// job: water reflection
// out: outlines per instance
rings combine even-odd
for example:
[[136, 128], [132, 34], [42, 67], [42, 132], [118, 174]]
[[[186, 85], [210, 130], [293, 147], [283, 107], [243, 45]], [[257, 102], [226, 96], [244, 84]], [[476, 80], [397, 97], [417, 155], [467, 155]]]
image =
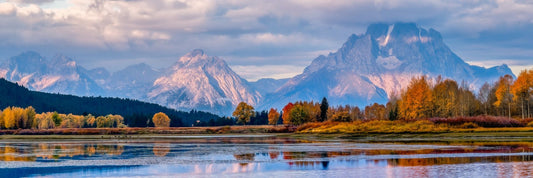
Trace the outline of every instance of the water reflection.
[[[170, 175], [193, 174], [248, 173], [286, 171], [300, 171], [304, 174], [312, 172], [329, 175], [339, 170], [351, 170], [378, 171], [385, 176], [405, 176], [406, 171], [419, 177], [452, 176], [461, 174], [449, 171], [469, 169], [482, 171], [487, 168], [494, 175], [510, 176], [530, 176], [533, 163], [533, 144], [528, 142], [490, 143], [474, 143], [454, 145], [428, 144], [419, 145], [394, 143], [376, 144], [369, 144], [342, 142], [321, 142], [280, 138], [266, 139], [252, 138], [248, 139], [230, 138], [199, 138], [184, 140], [178, 139], [144, 140], [88, 141], [48, 141], [20, 142], [16, 141], [0, 142], [0, 174], [18, 176], [13, 173], [24, 171], [32, 173], [22, 176], [59, 174], [63, 177], [75, 172], [90, 176], [101, 176], [118, 174], [122, 176], [139, 176], [165, 173]], [[56, 168], [70, 167], [67, 169], [56, 169]]]
[[6, 144], [0, 144], [0, 161], [30, 161], [53, 160], [57, 160], [63, 158], [72, 158], [78, 156], [89, 156], [107, 155], [111, 156], [116, 155], [121, 155], [124, 151], [123, 145], [93, 144], [60, 143], [49, 143], [27, 144]]
[[163, 157], [167, 155], [171, 150], [171, 146], [170, 143], [155, 143], [153, 147], [153, 154], [156, 156]]

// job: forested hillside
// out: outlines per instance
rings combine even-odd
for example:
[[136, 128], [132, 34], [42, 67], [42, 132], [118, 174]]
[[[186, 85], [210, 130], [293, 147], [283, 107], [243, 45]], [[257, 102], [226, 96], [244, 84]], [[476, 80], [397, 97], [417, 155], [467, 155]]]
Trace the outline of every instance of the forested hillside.
[[99, 97], [81, 97], [69, 95], [44, 93], [33, 91], [1, 78], [0, 81], [0, 108], [5, 108], [9, 106], [24, 107], [33, 106], [38, 113], [45, 112], [51, 112], [56, 111], [60, 113], [69, 113], [81, 115], [88, 115], [86, 114], [99, 115], [117, 114], [123, 116], [125, 120], [125, 124], [131, 127], [144, 127], [153, 125], [150, 120], [155, 113], [160, 112], [166, 113], [171, 119], [171, 126], [189, 126], [198, 120], [205, 122], [210, 120], [219, 118], [219, 116], [210, 113], [198, 111], [185, 112], [167, 108], [156, 104], [148, 103], [130, 99]]

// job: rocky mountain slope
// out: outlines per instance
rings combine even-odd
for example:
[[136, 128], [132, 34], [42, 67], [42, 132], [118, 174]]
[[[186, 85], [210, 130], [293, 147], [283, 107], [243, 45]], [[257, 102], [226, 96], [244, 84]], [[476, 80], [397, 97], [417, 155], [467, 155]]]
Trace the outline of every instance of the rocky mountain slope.
[[82, 67], [78, 66], [76, 62], [70, 58], [62, 55], [57, 55], [50, 59], [46, 59], [35, 52], [23, 52], [20, 55], [12, 57], [0, 65], [0, 78], [4, 78], [8, 80], [22, 85], [32, 90], [54, 93], [73, 94], [73, 95], [90, 96], [101, 95], [106, 92], [84, 71], [88, 71]]
[[253, 105], [257, 105], [261, 98], [260, 94], [249, 86], [248, 82], [235, 73], [222, 59], [206, 55], [202, 50], [197, 49], [180, 58], [163, 76], [155, 80], [151, 89], [147, 95], [147, 100], [177, 109], [188, 110], [193, 109], [210, 111], [219, 114], [229, 114], [239, 102], [243, 101]]
[[164, 69], [154, 69], [146, 64], [136, 64], [119, 71], [112, 73], [103, 68], [88, 70], [78, 66], [74, 60], [62, 55], [57, 55], [48, 60], [34, 52], [26, 52], [11, 58], [0, 65], [0, 77], [23, 85], [32, 90], [79, 95], [123, 97], [153, 102], [179, 110], [201, 110], [223, 115], [230, 115], [236, 105], [242, 101], [252, 104], [258, 109], [281, 108], [287, 103], [301, 100], [318, 101], [323, 97], [327, 97], [331, 105], [350, 105], [364, 106], [375, 102], [385, 103], [393, 93], [398, 93], [409, 84], [412, 77], [423, 75], [434, 77], [440, 76], [453, 79], [459, 82], [466, 81], [472, 89], [476, 89], [485, 82], [492, 82], [502, 75], [513, 74], [507, 65], [485, 68], [467, 64], [445, 44], [440, 33], [432, 29], [425, 29], [413, 23], [395, 23], [393, 24], [374, 24], [369, 26], [365, 34], [353, 35], [335, 52], [317, 57], [301, 74], [289, 79], [262, 79], [255, 82], [248, 82], [235, 73], [222, 59], [206, 55], [202, 50], [194, 50], [182, 57], [171, 67]]
[[432, 29], [428, 30], [420, 27], [413, 23], [396, 23], [394, 24], [374, 24], [369, 26], [365, 34], [357, 35], [351, 35], [341, 48], [334, 53], [318, 57], [305, 69], [303, 73], [291, 79], [271, 96], [266, 99], [262, 106], [264, 108], [273, 107], [280, 108], [289, 101], [302, 100], [313, 100], [317, 101], [322, 97], [327, 97], [331, 104], [338, 105], [351, 104], [361, 106], [367, 105], [375, 102], [382, 103], [386, 102], [391, 94], [398, 93], [409, 84], [412, 77], [423, 75], [431, 77], [436, 77], [440, 75], [444, 78], [450, 78], [459, 82], [466, 81], [472, 89], [476, 89], [485, 82], [491, 82], [503, 75], [513, 73], [506, 65], [498, 66], [488, 69], [467, 64], [452, 51], [444, 42], [440, 33]]

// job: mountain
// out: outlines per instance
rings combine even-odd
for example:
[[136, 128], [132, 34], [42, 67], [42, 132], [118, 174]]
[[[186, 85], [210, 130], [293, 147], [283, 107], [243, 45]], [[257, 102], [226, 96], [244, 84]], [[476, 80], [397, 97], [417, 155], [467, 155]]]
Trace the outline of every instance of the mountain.
[[196, 49], [182, 57], [169, 69], [160, 77], [156, 79], [147, 95], [147, 100], [173, 108], [183, 110], [189, 110], [193, 109], [205, 111], [211, 111], [215, 113], [228, 115], [232, 112], [237, 104], [242, 101], [252, 105], [257, 105], [261, 98], [260, 94], [251, 87], [247, 81], [243, 79], [238, 75], [227, 65], [225, 61], [217, 57], [212, 57], [205, 54], [202, 50]]
[[77, 63], [72, 59], [62, 55], [57, 55], [49, 60], [46, 59], [35, 52], [23, 52], [20, 55], [12, 57], [0, 65], [0, 78], [4, 78], [10, 81], [16, 82], [32, 90], [47, 92], [82, 95], [84, 96], [99, 95], [106, 92], [87, 74], [87, 70], [77, 65]]
[[11, 58], [0, 65], [0, 77], [38, 91], [89, 96], [109, 96], [122, 97], [157, 103], [174, 109], [207, 111], [229, 116], [238, 103], [243, 101], [255, 106], [256, 110], [269, 109], [270, 107], [281, 108], [287, 103], [300, 100], [313, 101], [320, 101], [322, 97], [326, 97], [331, 105], [351, 105], [364, 106], [375, 102], [386, 103], [390, 96], [405, 89], [414, 76], [426, 75], [431, 78], [440, 76], [458, 81], [466, 81], [471, 89], [476, 89], [486, 82], [492, 83], [501, 76], [512, 73], [507, 65], [485, 68], [467, 64], [445, 44], [440, 33], [433, 29], [425, 29], [413, 23], [402, 23], [386, 24], [380, 23], [370, 25], [364, 34], [352, 35], [336, 52], [319, 56], [299, 75], [289, 79], [262, 79], [255, 82], [248, 82], [235, 73], [222, 59], [206, 55], [203, 50], [194, 50], [182, 57], [172, 66], [165, 69], [157, 70], [144, 63], [133, 65], [111, 74], [104, 67], [88, 70], [80, 66], [72, 59], [62, 55], [57, 55], [48, 60], [34, 52], [26, 52]]
[[412, 77], [423, 75], [431, 77], [436, 77], [440, 75], [444, 78], [454, 79], [459, 82], [464, 81], [469, 82], [469, 87], [476, 89], [485, 82], [493, 82], [499, 77], [506, 74], [513, 75], [508, 66], [504, 65], [487, 69], [482, 67], [467, 64], [451, 50], [443, 41], [441, 34], [433, 29], [426, 30], [413, 23], [396, 23], [392, 24], [373, 24], [368, 27], [365, 34], [351, 35], [345, 43], [337, 51], [326, 56], [322, 55], [313, 60], [303, 73], [292, 78], [272, 95], [266, 98], [262, 106], [263, 110], [272, 107], [280, 108], [289, 102], [299, 100], [318, 101], [323, 97], [327, 97], [330, 105], [343, 105], [347, 104], [363, 106], [376, 102], [384, 104], [393, 93], [398, 93], [408, 85]]
[[81, 72], [85, 74], [95, 81], [98, 85], [102, 86], [106, 84], [107, 81], [111, 75], [109, 71], [102, 67], [98, 67], [100, 68], [90, 69], [92, 70], [87, 70], [83, 68], [81, 68], [82, 70]]
[[178, 111], [155, 104], [128, 99], [96, 97], [81, 97], [69, 95], [55, 94], [31, 91], [24, 87], [0, 78], [0, 110], [9, 106], [26, 107], [33, 106], [38, 113], [43, 112], [51, 112], [56, 111], [60, 113], [70, 113], [79, 115], [88, 113], [97, 116], [111, 114], [117, 114], [121, 115], [125, 118], [125, 122], [128, 126], [147, 127], [147, 120], [151, 119], [154, 114], [158, 112], [164, 112], [172, 118], [172, 123], [176, 126], [190, 125], [198, 120], [205, 122], [210, 120], [219, 118], [219, 116], [210, 113], [194, 111], [195, 112], [186, 112]]
[[253, 82], [249, 82], [251, 86], [261, 94], [261, 96], [265, 96], [268, 94], [272, 93], [285, 84], [289, 79], [279, 79], [267, 78], [263, 78]]
[[115, 96], [128, 98], [143, 99], [150, 90], [154, 82], [158, 78], [162, 75], [161, 71], [153, 69], [152, 67], [144, 63], [139, 64], [131, 65], [123, 69], [113, 73], [106, 83], [106, 87], [110, 94], [110, 96]]

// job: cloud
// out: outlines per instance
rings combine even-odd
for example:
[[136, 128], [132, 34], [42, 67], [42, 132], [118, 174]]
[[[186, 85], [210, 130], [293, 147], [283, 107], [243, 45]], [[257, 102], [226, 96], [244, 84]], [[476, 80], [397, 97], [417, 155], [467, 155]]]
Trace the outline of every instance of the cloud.
[[10, 2], [22, 4], [42, 4], [51, 3], [55, 1], [53, 0], [8, 0], [8, 2]]
[[262, 78], [274, 78], [276, 79], [289, 78], [302, 73], [302, 72], [305, 67], [301, 66], [287, 65], [247, 65], [245, 66], [235, 65], [230, 67], [238, 74], [242, 77], [250, 81], [256, 81]]
[[[297, 0], [245, 1], [223, 0], [71, 0], [61, 1], [61, 6], [56, 6], [60, 1], [46, 0], [10, 0], [0, 4], [0, 24], [7, 24], [9, 28], [0, 28], [0, 58], [6, 58], [26, 50], [35, 50], [46, 54], [63, 53], [73, 56], [83, 64], [94, 66], [105, 63], [107, 68], [111, 68], [113, 61], [121, 67], [125, 61], [137, 62], [128, 59], [150, 59], [149, 64], [160, 66], [169, 65], [175, 59], [193, 49], [202, 47], [209, 55], [221, 56], [234, 66], [269, 66], [270, 74], [265, 68], [263, 74], [270, 77], [276, 73], [273, 66], [282, 66], [286, 69], [292, 66], [296, 72], [320, 54], [326, 54], [339, 48], [349, 35], [363, 33], [369, 23], [402, 21], [415, 22], [426, 28], [434, 28], [442, 33], [446, 42], [461, 56], [471, 61], [506, 59], [528, 61], [533, 54], [533, 35], [529, 35], [533, 27], [533, 5], [530, 1], [470, 0], [430, 0], [426, 1], [410, 0], [341, 0], [331, 1]], [[250, 74], [250, 78], [258, 77]]]

